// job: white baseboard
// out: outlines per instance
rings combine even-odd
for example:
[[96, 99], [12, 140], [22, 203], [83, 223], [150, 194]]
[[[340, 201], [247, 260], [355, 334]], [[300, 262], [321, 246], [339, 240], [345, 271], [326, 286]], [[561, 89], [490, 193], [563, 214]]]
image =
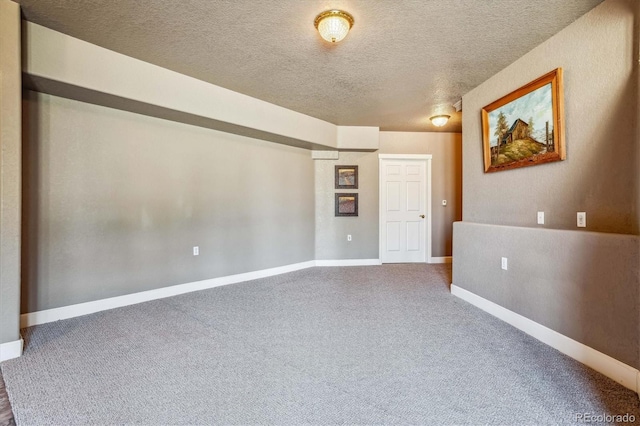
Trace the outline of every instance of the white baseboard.
[[428, 263], [433, 264], [448, 263], [452, 263], [452, 256], [445, 256], [443, 257], [430, 257]]
[[637, 393], [640, 389], [640, 371], [609, 356], [531, 320], [453, 284], [451, 284], [451, 293], [500, 319], [552, 347], [608, 377]]
[[323, 267], [334, 266], [372, 266], [381, 265], [381, 261], [378, 259], [343, 259], [339, 260], [315, 260], [315, 266]]
[[24, 343], [22, 338], [18, 339], [18, 340], [0, 344], [0, 362], [19, 357], [22, 355], [23, 347], [23, 343]]
[[272, 276], [317, 266], [364, 266], [381, 264], [378, 259], [350, 259], [346, 260], [328, 260], [310, 261], [262, 270], [177, 285], [104, 299], [23, 314], [20, 317], [20, 327], [22, 328], [90, 314], [102, 311], [191, 292]]
[[262, 270], [194, 282], [182, 284], [146, 291], [67, 306], [24, 314], [20, 315], [20, 324], [21, 328], [89, 314], [101, 311], [140, 303], [152, 300], [164, 298], [195, 291], [267, 277], [308, 268], [315, 266], [315, 260]]

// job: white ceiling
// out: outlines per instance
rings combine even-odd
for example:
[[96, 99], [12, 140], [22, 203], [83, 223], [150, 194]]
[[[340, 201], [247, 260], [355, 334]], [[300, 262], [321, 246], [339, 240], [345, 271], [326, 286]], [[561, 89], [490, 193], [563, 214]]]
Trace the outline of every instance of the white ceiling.
[[[183, 0], [16, 0], [22, 5], [24, 17], [28, 20], [115, 51], [248, 95], [340, 125], [378, 126], [383, 130], [412, 131], [461, 131], [460, 114], [455, 114], [449, 124], [439, 130], [429, 123], [428, 117], [442, 112], [453, 113], [452, 105], [464, 94], [584, 14], [603, 0]], [[355, 24], [347, 39], [332, 46], [321, 39], [312, 24], [317, 13], [331, 8], [342, 8], [354, 16]]]

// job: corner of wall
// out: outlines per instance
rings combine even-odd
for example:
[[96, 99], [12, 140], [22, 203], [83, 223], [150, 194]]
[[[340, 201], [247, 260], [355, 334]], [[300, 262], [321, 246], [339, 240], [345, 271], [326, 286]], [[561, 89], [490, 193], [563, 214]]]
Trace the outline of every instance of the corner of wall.
[[22, 159], [21, 98], [21, 30], [20, 7], [17, 3], [6, 0], [0, 0], [0, 122], [2, 123], [0, 135], [0, 183], [0, 195], [2, 214], [0, 225], [0, 305], [0, 343], [12, 342], [19, 338], [19, 323], [21, 244], [21, 190]]

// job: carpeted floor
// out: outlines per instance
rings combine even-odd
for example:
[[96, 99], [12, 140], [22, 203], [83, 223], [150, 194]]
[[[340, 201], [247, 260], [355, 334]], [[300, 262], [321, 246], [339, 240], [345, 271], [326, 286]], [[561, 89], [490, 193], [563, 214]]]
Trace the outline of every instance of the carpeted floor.
[[449, 294], [450, 266], [417, 264], [366, 267], [314, 268], [269, 278], [203, 291], [25, 329], [25, 356], [1, 364], [17, 425], [162, 424], [409, 424], [436, 425], [461, 424], [577, 424], [577, 414], [631, 414], [640, 419], [637, 395], [478, 309]]

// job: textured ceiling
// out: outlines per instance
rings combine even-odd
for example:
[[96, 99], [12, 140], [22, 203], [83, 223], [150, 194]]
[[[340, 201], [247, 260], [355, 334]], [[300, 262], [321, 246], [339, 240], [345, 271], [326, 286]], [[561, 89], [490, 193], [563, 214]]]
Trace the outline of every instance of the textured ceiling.
[[[449, 124], [439, 129], [431, 126], [428, 116], [454, 112], [452, 105], [464, 94], [578, 18], [603, 0], [191, 0], [16, 0], [22, 5], [24, 17], [28, 20], [115, 51], [248, 95], [340, 125], [378, 126], [383, 130], [414, 131], [461, 131], [460, 114], [455, 114]], [[321, 39], [313, 26], [315, 15], [329, 8], [341, 8], [354, 15], [355, 23], [348, 37], [339, 44], [331, 45]]]

